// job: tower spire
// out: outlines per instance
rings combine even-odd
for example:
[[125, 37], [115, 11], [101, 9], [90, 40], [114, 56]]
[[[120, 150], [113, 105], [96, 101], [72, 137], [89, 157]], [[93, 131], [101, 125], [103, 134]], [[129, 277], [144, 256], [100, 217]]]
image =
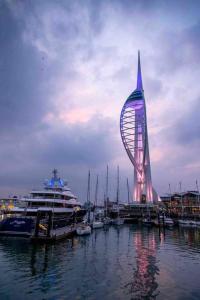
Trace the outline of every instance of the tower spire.
[[140, 55], [140, 51], [138, 51], [138, 66], [137, 81], [137, 90], [143, 91], [142, 76], [141, 70]]
[[142, 203], [147, 202], [157, 201], [158, 198], [152, 187], [150, 158], [149, 151], [148, 132], [145, 100], [143, 90], [140, 59], [140, 54], [138, 51], [138, 66], [137, 83], [136, 88], [126, 100], [121, 112], [120, 121], [120, 129], [122, 141], [124, 145], [126, 151], [134, 168], [134, 181], [133, 200], [138, 201]]

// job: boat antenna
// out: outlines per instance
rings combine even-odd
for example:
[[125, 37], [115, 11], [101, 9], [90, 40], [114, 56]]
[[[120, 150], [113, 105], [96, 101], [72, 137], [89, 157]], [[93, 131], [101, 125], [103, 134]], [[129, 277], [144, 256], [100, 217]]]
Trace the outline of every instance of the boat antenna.
[[197, 192], [199, 192], [198, 181], [196, 179], [196, 186]]
[[53, 174], [54, 179], [57, 179], [57, 175], [58, 173], [57, 169], [54, 168], [52, 172]]

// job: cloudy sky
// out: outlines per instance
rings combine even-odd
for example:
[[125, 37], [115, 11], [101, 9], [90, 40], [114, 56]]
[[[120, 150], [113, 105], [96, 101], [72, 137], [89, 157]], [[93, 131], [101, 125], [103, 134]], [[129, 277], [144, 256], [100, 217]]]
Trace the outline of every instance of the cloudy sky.
[[86, 0], [82, 1], [70, 0], [27, 0], [1, 0], [0, 5], [0, 160], [1, 164], [0, 183], [0, 197], [12, 194], [23, 194], [35, 187], [40, 187], [44, 179], [49, 177], [53, 168], [57, 168], [61, 176], [67, 179], [71, 188], [79, 197], [81, 201], [85, 201], [88, 169], [92, 172], [92, 194], [94, 190], [96, 173], [100, 176], [100, 199], [104, 196], [106, 164], [110, 167], [110, 195], [114, 200], [116, 187], [116, 168], [119, 163], [120, 171], [121, 201], [126, 200], [126, 177], [133, 184], [133, 170], [122, 144], [119, 131], [119, 118], [121, 109], [126, 99], [136, 87], [137, 49], [141, 50], [142, 71], [147, 110], [153, 183], [156, 190], [161, 194], [168, 192], [168, 184], [171, 183], [172, 190], [178, 190], [178, 182], [182, 181], [183, 189], [194, 189], [196, 179], [200, 182], [200, 81], [200, 57], [199, 53], [200, 43], [200, 1], [170, 1]]

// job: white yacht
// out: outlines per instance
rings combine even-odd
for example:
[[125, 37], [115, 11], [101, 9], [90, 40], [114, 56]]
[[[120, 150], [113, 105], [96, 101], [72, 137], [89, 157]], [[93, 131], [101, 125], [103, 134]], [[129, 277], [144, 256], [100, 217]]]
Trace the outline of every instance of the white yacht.
[[20, 198], [18, 200], [19, 205], [15, 206], [4, 212], [6, 214], [13, 215], [13, 217], [5, 218], [0, 224], [0, 235], [7, 231], [7, 235], [11, 231], [15, 233], [15, 230], [20, 233], [20, 226], [23, 227], [23, 233], [26, 228], [26, 223], [29, 224], [29, 233], [35, 225], [36, 217], [40, 213], [40, 220], [46, 225], [49, 214], [51, 214], [52, 224], [52, 228], [57, 228], [65, 226], [74, 222], [81, 222], [86, 212], [82, 207], [82, 203], [78, 202], [77, 197], [73, 194], [65, 181], [58, 177], [57, 171], [55, 168], [53, 171], [53, 177], [49, 180], [45, 180], [43, 189], [32, 190], [28, 196]]

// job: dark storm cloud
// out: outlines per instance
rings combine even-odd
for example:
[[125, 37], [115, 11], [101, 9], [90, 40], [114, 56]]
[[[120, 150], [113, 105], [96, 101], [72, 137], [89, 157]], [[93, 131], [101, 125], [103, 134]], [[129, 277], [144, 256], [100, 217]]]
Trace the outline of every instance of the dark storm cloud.
[[0, 108], [1, 132], [10, 130], [16, 127], [22, 127], [26, 128], [33, 125], [38, 122], [46, 109], [46, 105], [45, 98], [48, 97], [48, 90], [44, 97], [44, 91], [41, 83], [44, 79], [44, 74], [42, 67], [44, 57], [38, 55], [34, 49], [25, 43], [22, 38], [22, 32], [24, 25], [24, 19], [19, 20], [14, 18], [9, 8], [5, 5], [1, 5], [0, 16], [0, 98]]
[[53, 161], [56, 165], [60, 166], [64, 164], [71, 165], [77, 164], [84, 165], [90, 165], [94, 167], [100, 165], [116, 155], [119, 150], [116, 148], [115, 125], [111, 120], [98, 116], [96, 116], [85, 124], [52, 126], [48, 128], [41, 129], [35, 132], [31, 133], [27, 136], [20, 139], [18, 137], [4, 140], [4, 145], [0, 148], [1, 157], [4, 157], [4, 164], [10, 163], [14, 165], [21, 162], [28, 163], [29, 161], [33, 161], [33, 163], [46, 164]]
[[[83, 193], [86, 189], [87, 175], [88, 169], [91, 169], [92, 175], [92, 181], [96, 175], [93, 170], [100, 170], [106, 166], [109, 161], [116, 158], [119, 153], [118, 146], [118, 140], [115, 136], [115, 125], [112, 120], [96, 116], [85, 124], [69, 125], [57, 125], [42, 129], [39, 131], [30, 133], [27, 137], [12, 139], [5, 141], [0, 149], [0, 156], [5, 159], [0, 163], [4, 171], [0, 173], [0, 187], [2, 192], [6, 193], [15, 193], [15, 191], [21, 191], [26, 192], [26, 187], [30, 189], [41, 185], [44, 178], [49, 177], [53, 168], [57, 167], [61, 175], [66, 177], [70, 181], [70, 186], [74, 189], [81, 200], [85, 201]], [[104, 179], [101, 179], [101, 188], [104, 188]]]
[[[83, 25], [85, 20], [81, 21], [80, 6], [78, 3], [61, 1], [62, 2], [48, 1], [38, 2], [34, 1], [26, 2], [21, 2], [9, 1], [1, 4], [0, 17], [0, 91], [0, 103], [1, 135], [9, 132], [10, 135], [20, 135], [24, 132], [27, 134], [34, 126], [37, 131], [42, 119], [47, 112], [52, 110], [55, 105], [55, 101], [52, 96], [54, 95], [55, 87], [54, 83], [58, 81], [59, 77], [62, 77], [63, 67], [67, 65], [67, 71], [65, 68], [64, 73], [66, 84], [70, 88], [70, 81], [79, 77], [78, 71], [74, 68], [73, 63], [76, 59], [78, 53], [82, 53], [82, 57], [87, 57], [91, 51], [91, 47], [87, 46], [92, 33], [96, 34], [101, 28], [97, 12], [93, 14], [94, 8], [90, 9], [89, 22], [86, 27], [91, 28], [89, 33]], [[50, 23], [51, 27], [46, 26], [43, 16], [46, 12], [49, 19], [48, 12], [56, 11], [54, 23]], [[58, 56], [52, 60], [48, 56], [48, 49], [51, 53], [52, 48]], [[59, 14], [62, 14], [62, 8], [66, 8], [66, 16], [59, 18]], [[39, 41], [42, 45], [35, 45], [34, 41]], [[63, 51], [60, 45], [62, 40], [64, 43]], [[68, 97], [69, 106], [72, 101]], [[76, 18], [76, 9], [79, 16]], [[94, 21], [95, 25], [89, 24]], [[45, 45], [46, 49], [41, 47]], [[95, 20], [92, 19], [96, 16]]]
[[[67, 64], [67, 70], [64, 70], [64, 77], [69, 88], [71, 80], [79, 75], [72, 65], [79, 53], [87, 53], [87, 44], [91, 35], [100, 32], [101, 27], [97, 12], [90, 14], [89, 22], [95, 22], [93, 27], [91, 23], [84, 28], [80, 7], [71, 3], [64, 12], [64, 18], [61, 10], [63, 6], [67, 6], [66, 2], [62, 2], [62, 7], [53, 2], [28, 2], [8, 2], [1, 6], [0, 15], [0, 72], [0, 87], [1, 91], [0, 98], [1, 146], [0, 151], [1, 165], [4, 170], [1, 174], [1, 189], [13, 185], [13, 190], [18, 186], [29, 185], [31, 180], [34, 182], [42, 180], [38, 175], [39, 169], [42, 174], [44, 170], [49, 172], [49, 168], [66, 166], [71, 172], [72, 177], [77, 164], [88, 167], [99, 165], [111, 158], [110, 144], [115, 144], [111, 134], [105, 125], [109, 126], [109, 121], [97, 117], [94, 124], [94, 120], [87, 124], [66, 126], [61, 124], [57, 127], [52, 127], [43, 124], [43, 117], [50, 111], [57, 112], [56, 102], [52, 96], [58, 91], [54, 91], [60, 76], [63, 81], [63, 66]], [[45, 27], [43, 13], [52, 12], [52, 8], [57, 9], [55, 22], [51, 28]], [[53, 48], [56, 56], [52, 58], [50, 53]], [[71, 98], [66, 100], [70, 107]], [[77, 20], [75, 7], [79, 15]], [[62, 52], [62, 40], [65, 42]], [[69, 16], [67, 22], [63, 19]], [[87, 32], [87, 26], [92, 29]], [[39, 46], [34, 42], [39, 40]], [[58, 19], [61, 13], [62, 18]]]
[[76, 60], [79, 55], [83, 58], [90, 58], [93, 53], [93, 40], [99, 33], [100, 35], [103, 25], [101, 18], [101, 2], [94, 2], [86, 1], [82, 2], [78, 1], [32, 1], [27, 5], [25, 6], [20, 14], [21, 16], [28, 11], [28, 17], [26, 17], [26, 32], [28, 36], [32, 41], [34, 45], [39, 42], [39, 46], [45, 47], [42, 49], [51, 55], [51, 51], [55, 55], [54, 59], [58, 60], [65, 59], [65, 62], [69, 64], [69, 68], [71, 68], [72, 61]]
[[[41, 134], [43, 138], [42, 141], [38, 141], [37, 145], [41, 145], [36, 151], [36, 160], [47, 165], [52, 160], [57, 166], [68, 165], [82, 165], [94, 167], [104, 164], [117, 154], [116, 139], [114, 133], [116, 124], [113, 124], [113, 121], [99, 116], [95, 116], [86, 123], [81, 124], [55, 127]], [[32, 147], [31, 143], [29, 147]]]

